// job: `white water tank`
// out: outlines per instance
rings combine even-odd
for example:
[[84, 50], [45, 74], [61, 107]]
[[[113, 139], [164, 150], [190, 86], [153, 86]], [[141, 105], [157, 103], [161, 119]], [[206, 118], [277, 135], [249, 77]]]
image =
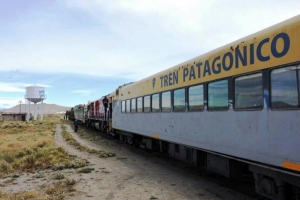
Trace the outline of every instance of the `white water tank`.
[[26, 87], [26, 92], [25, 99], [26, 99], [34, 103], [40, 102], [41, 101], [46, 98], [45, 93], [45, 89], [44, 87], [33, 85], [35, 86], [32, 86]]
[[41, 122], [43, 119], [43, 100], [46, 99], [45, 92], [45, 88], [40, 86], [33, 85], [33, 86], [26, 87], [26, 92], [25, 99], [26, 99], [28, 103], [27, 108], [27, 113], [26, 120], [28, 121], [30, 118], [30, 104], [33, 103], [34, 103], [34, 120], [38, 119], [37, 118], [36, 104], [39, 102], [41, 102], [41, 107], [40, 112]]

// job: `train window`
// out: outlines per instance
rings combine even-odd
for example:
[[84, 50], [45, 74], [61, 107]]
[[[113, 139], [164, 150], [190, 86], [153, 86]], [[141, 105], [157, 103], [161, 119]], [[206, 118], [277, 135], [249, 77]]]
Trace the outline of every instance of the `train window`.
[[226, 80], [223, 80], [214, 82], [208, 84], [208, 110], [213, 111], [228, 110], [228, 81]]
[[271, 107], [275, 109], [282, 109], [299, 108], [299, 79], [300, 67], [298, 66], [293, 66], [291, 67], [287, 67], [273, 70], [271, 73]]
[[234, 80], [235, 88], [235, 109], [261, 109], [263, 106], [263, 94], [262, 79], [262, 75], [263, 74], [260, 73], [256, 74], [248, 75], [240, 77], [239, 77]]
[[193, 86], [188, 89], [189, 101], [189, 111], [203, 111], [204, 107], [203, 94], [203, 85], [196, 85], [198, 86]]
[[137, 98], [137, 112], [140, 113], [141, 113], [143, 109], [142, 108], [142, 97], [138, 97], [140, 98]]
[[136, 112], [136, 99], [134, 98], [135, 99], [131, 99], [131, 112], [134, 113]]
[[152, 98], [152, 102], [151, 111], [154, 112], [159, 112], [160, 111], [159, 102], [159, 94], [154, 94], [150, 97]]
[[174, 106], [173, 110], [176, 112], [184, 112], [185, 110], [185, 89], [184, 88], [180, 89], [174, 90]]
[[130, 113], [130, 100], [128, 100], [130, 99], [126, 100], [126, 113]]
[[144, 99], [144, 112], [150, 112], [150, 96], [145, 96]]
[[162, 95], [162, 106], [161, 104], [162, 108], [162, 112], [170, 112], [171, 110], [171, 92], [169, 91], [165, 92], [163, 92]]
[[121, 101], [121, 112], [124, 113], [126, 112], [126, 101]]

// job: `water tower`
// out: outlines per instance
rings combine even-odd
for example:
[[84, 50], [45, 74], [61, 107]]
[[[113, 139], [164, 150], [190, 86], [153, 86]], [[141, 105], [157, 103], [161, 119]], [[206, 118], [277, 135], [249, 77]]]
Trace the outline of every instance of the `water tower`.
[[44, 87], [33, 85], [35, 86], [32, 86], [26, 87], [26, 92], [25, 99], [26, 99], [28, 103], [27, 107], [27, 111], [26, 120], [28, 121], [30, 118], [30, 106], [31, 102], [34, 103], [34, 120], [38, 119], [37, 118], [36, 105], [38, 102], [41, 102], [40, 116], [41, 122], [43, 119], [43, 100], [46, 99], [45, 93], [45, 89]]

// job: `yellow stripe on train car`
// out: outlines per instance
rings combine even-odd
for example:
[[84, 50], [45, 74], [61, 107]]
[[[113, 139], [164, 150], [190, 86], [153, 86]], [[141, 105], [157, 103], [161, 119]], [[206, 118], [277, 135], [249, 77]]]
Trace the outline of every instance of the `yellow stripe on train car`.
[[298, 171], [300, 172], [300, 164], [298, 164], [286, 161], [283, 161], [282, 164], [283, 167], [289, 169], [293, 170]]
[[159, 139], [159, 135], [158, 134], [154, 134], [153, 133], [152, 138], [157, 139]]

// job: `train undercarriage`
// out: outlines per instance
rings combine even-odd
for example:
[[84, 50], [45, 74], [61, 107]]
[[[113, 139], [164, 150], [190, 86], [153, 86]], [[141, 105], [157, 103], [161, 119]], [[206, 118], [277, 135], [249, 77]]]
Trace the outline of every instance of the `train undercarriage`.
[[251, 182], [256, 192], [261, 196], [276, 200], [296, 200], [300, 199], [300, 188], [299, 175], [294, 172], [287, 173], [280, 169], [275, 168], [271, 166], [267, 166], [262, 164], [236, 158], [201, 149], [197, 149], [169, 142], [143, 136], [118, 130], [114, 130], [111, 135], [123, 142], [137, 147], [155, 151], [172, 158], [188, 163], [192, 165], [209, 171], [218, 174], [231, 180], [242, 182]]
[[89, 119], [85, 121], [85, 127], [88, 128], [93, 128], [102, 132], [105, 133], [108, 131], [108, 124], [106, 120], [94, 119]]

